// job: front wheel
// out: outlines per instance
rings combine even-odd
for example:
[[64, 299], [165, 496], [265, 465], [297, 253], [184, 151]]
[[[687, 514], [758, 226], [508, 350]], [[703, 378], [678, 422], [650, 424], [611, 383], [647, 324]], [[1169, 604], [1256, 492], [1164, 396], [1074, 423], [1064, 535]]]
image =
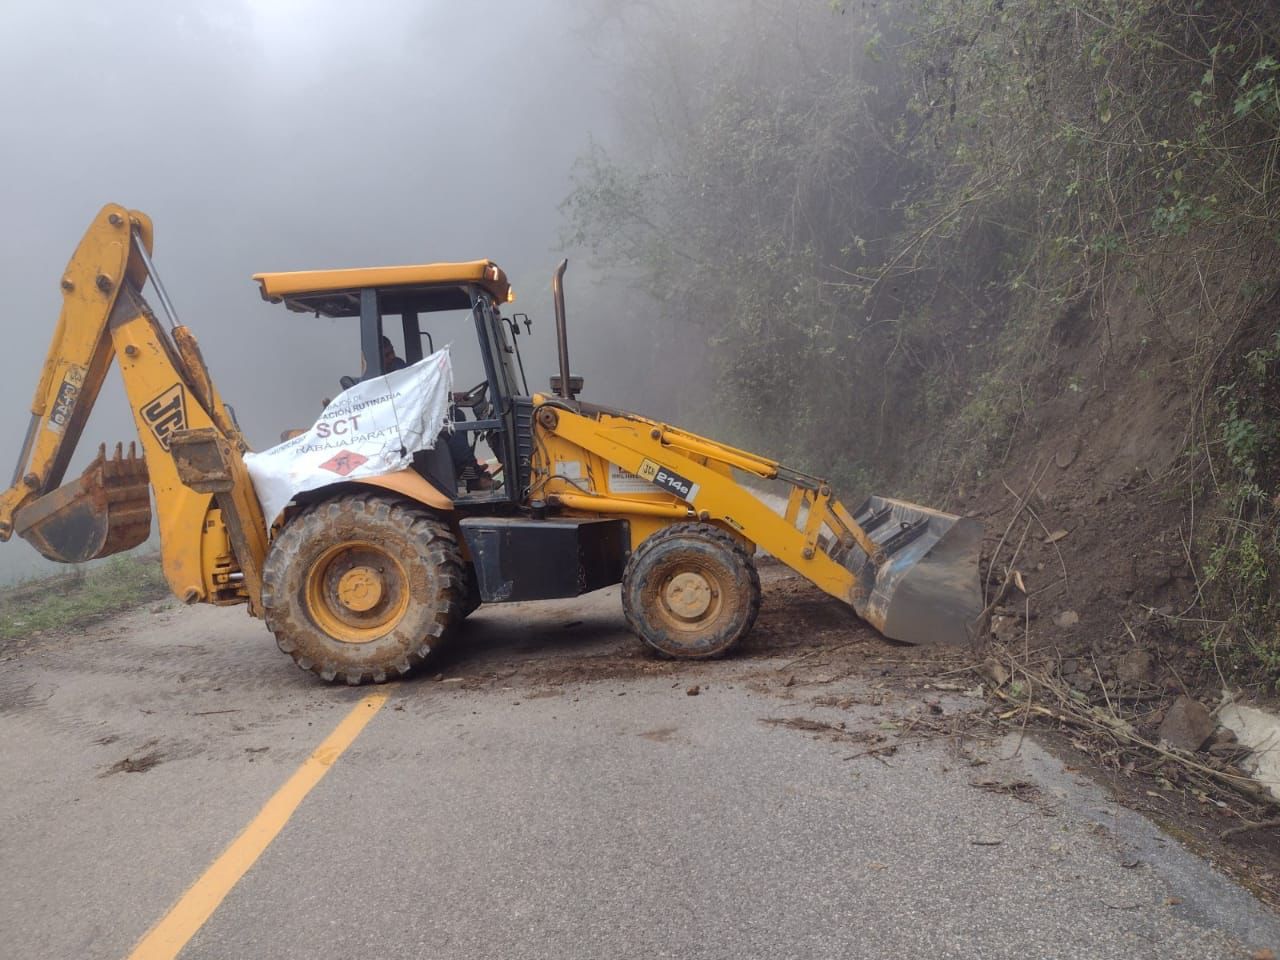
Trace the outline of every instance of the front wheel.
[[353, 495], [327, 500], [294, 517], [274, 540], [263, 568], [263, 604], [266, 623], [276, 637], [278, 646], [300, 666], [328, 681], [342, 680], [351, 685], [383, 682], [405, 674], [422, 662], [457, 620], [463, 595], [462, 563], [458, 545], [448, 527], [418, 505], [371, 495]]
[[647, 538], [629, 558], [622, 580], [623, 609], [630, 627], [645, 643], [662, 655], [684, 659], [706, 659], [724, 655], [748, 633], [755, 622], [761, 603], [761, 586], [753, 560], [740, 543], [724, 530], [704, 523], [678, 523], [664, 529]]

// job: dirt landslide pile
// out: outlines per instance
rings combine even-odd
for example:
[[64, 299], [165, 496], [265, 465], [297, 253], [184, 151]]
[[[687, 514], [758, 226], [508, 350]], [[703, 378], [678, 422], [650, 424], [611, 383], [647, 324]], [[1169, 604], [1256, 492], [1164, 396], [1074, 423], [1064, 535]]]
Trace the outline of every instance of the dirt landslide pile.
[[[1004, 461], [968, 490], [958, 490], [951, 508], [982, 519], [986, 526], [982, 566], [987, 610], [976, 627], [973, 654], [1003, 720], [1060, 730], [1071, 748], [1087, 754], [1113, 775], [1116, 787], [1155, 816], [1178, 820], [1191, 835], [1230, 846], [1229, 859], [1243, 857], [1266, 890], [1280, 872], [1280, 809], [1274, 796], [1252, 776], [1260, 762], [1224, 725], [1224, 703], [1244, 701], [1274, 709], [1274, 690], [1265, 672], [1238, 668], [1230, 646], [1238, 641], [1239, 623], [1211, 598], [1213, 565], [1222, 561], [1221, 517], [1231, 504], [1213, 484], [1212, 461], [1203, 454], [1206, 426], [1204, 399], [1177, 374], [1177, 357], [1146, 353], [1123, 368], [1103, 363], [1103, 345], [1083, 343], [1058, 353], [1049, 396], [1029, 405]], [[1248, 355], [1251, 327], [1260, 337], [1277, 325], [1274, 310], [1267, 308], [1240, 331], [1229, 351]]]

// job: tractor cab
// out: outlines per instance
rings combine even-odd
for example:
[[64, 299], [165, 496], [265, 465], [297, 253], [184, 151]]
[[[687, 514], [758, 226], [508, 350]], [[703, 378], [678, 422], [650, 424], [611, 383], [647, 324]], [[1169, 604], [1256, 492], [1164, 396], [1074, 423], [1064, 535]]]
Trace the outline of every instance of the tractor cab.
[[502, 305], [515, 301], [506, 273], [490, 260], [471, 262], [255, 274], [264, 300], [285, 304], [290, 310], [332, 318], [359, 318], [360, 373], [340, 377], [343, 389], [418, 361], [434, 349], [436, 338], [445, 343], [468, 336], [468, 319], [474, 326], [484, 379], [459, 386], [452, 398], [453, 433], [445, 433], [432, 449], [415, 452], [414, 468], [458, 506], [519, 501], [529, 482], [531, 402], [516, 339], [521, 332], [515, 318], [501, 316]]

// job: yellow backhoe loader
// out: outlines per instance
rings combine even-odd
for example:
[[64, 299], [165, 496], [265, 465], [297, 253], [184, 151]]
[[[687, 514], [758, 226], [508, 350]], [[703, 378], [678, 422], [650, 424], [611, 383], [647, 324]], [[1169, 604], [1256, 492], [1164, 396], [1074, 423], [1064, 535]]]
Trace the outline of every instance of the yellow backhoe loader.
[[[853, 511], [836, 500], [826, 482], [762, 457], [654, 420], [582, 401], [582, 378], [570, 374], [561, 262], [552, 283], [559, 366], [548, 393], [529, 393], [518, 348], [520, 314], [501, 315], [513, 296], [505, 273], [490, 261], [256, 275], [262, 297], [296, 311], [358, 321], [362, 380], [385, 376], [395, 359], [384, 333], [400, 333], [410, 365], [423, 357], [423, 319], [474, 326], [485, 378], [455, 395], [452, 430], [401, 470], [299, 493], [278, 516], [265, 517], [243, 458], [249, 449], [231, 410], [218, 393], [190, 329], [179, 324], [151, 260], [153, 224], [140, 212], [109, 204], [94, 218], [61, 279], [63, 306], [34, 399], [30, 423], [11, 487], [0, 496], [0, 540], [17, 534], [55, 561], [82, 562], [132, 548], [149, 539], [153, 491], [164, 574], [174, 594], [188, 603], [241, 604], [266, 621], [282, 650], [325, 680], [356, 684], [389, 680], [412, 670], [480, 604], [569, 597], [620, 582], [625, 619], [640, 638], [662, 656], [701, 659], [725, 654], [752, 628], [762, 596], [753, 556], [762, 549], [854, 610], [890, 638], [909, 643], [959, 643], [978, 612], [979, 523], [875, 495]], [[104, 448], [77, 480], [63, 485], [64, 474], [112, 360], [118, 361], [143, 451]], [[769, 509], [747, 481], [780, 481], [790, 489], [785, 513]], [[148, 280], [167, 322], [167, 330], [142, 297]], [[492, 467], [479, 466], [480, 442], [492, 453]]]

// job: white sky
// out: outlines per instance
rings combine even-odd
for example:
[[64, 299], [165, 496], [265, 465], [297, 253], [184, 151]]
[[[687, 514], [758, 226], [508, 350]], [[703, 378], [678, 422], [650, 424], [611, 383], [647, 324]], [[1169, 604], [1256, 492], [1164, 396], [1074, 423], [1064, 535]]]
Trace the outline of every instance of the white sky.
[[[222, 393], [234, 404], [255, 446], [269, 446], [283, 428], [308, 425], [341, 376], [359, 367], [355, 325], [302, 317], [263, 303], [249, 275], [261, 271], [493, 257], [512, 275], [521, 308], [535, 318], [535, 338], [523, 340], [531, 381], [542, 383], [555, 362], [548, 279], [556, 261], [569, 168], [590, 138], [607, 139], [608, 58], [589, 51], [572, 0], [456, 2], [238, 0], [62, 0], [0, 4], [0, 253], [8, 376], [0, 380], [0, 467], [7, 479], [25, 431], [30, 400], [60, 303], [58, 279], [84, 228], [104, 202], [117, 202], [149, 212], [156, 226], [155, 260], [183, 320], [196, 332]], [[79, 449], [135, 436], [114, 372]], [[0, 570], [17, 553], [34, 556], [24, 544], [0, 547]], [[460, 354], [458, 380], [474, 379]]]

